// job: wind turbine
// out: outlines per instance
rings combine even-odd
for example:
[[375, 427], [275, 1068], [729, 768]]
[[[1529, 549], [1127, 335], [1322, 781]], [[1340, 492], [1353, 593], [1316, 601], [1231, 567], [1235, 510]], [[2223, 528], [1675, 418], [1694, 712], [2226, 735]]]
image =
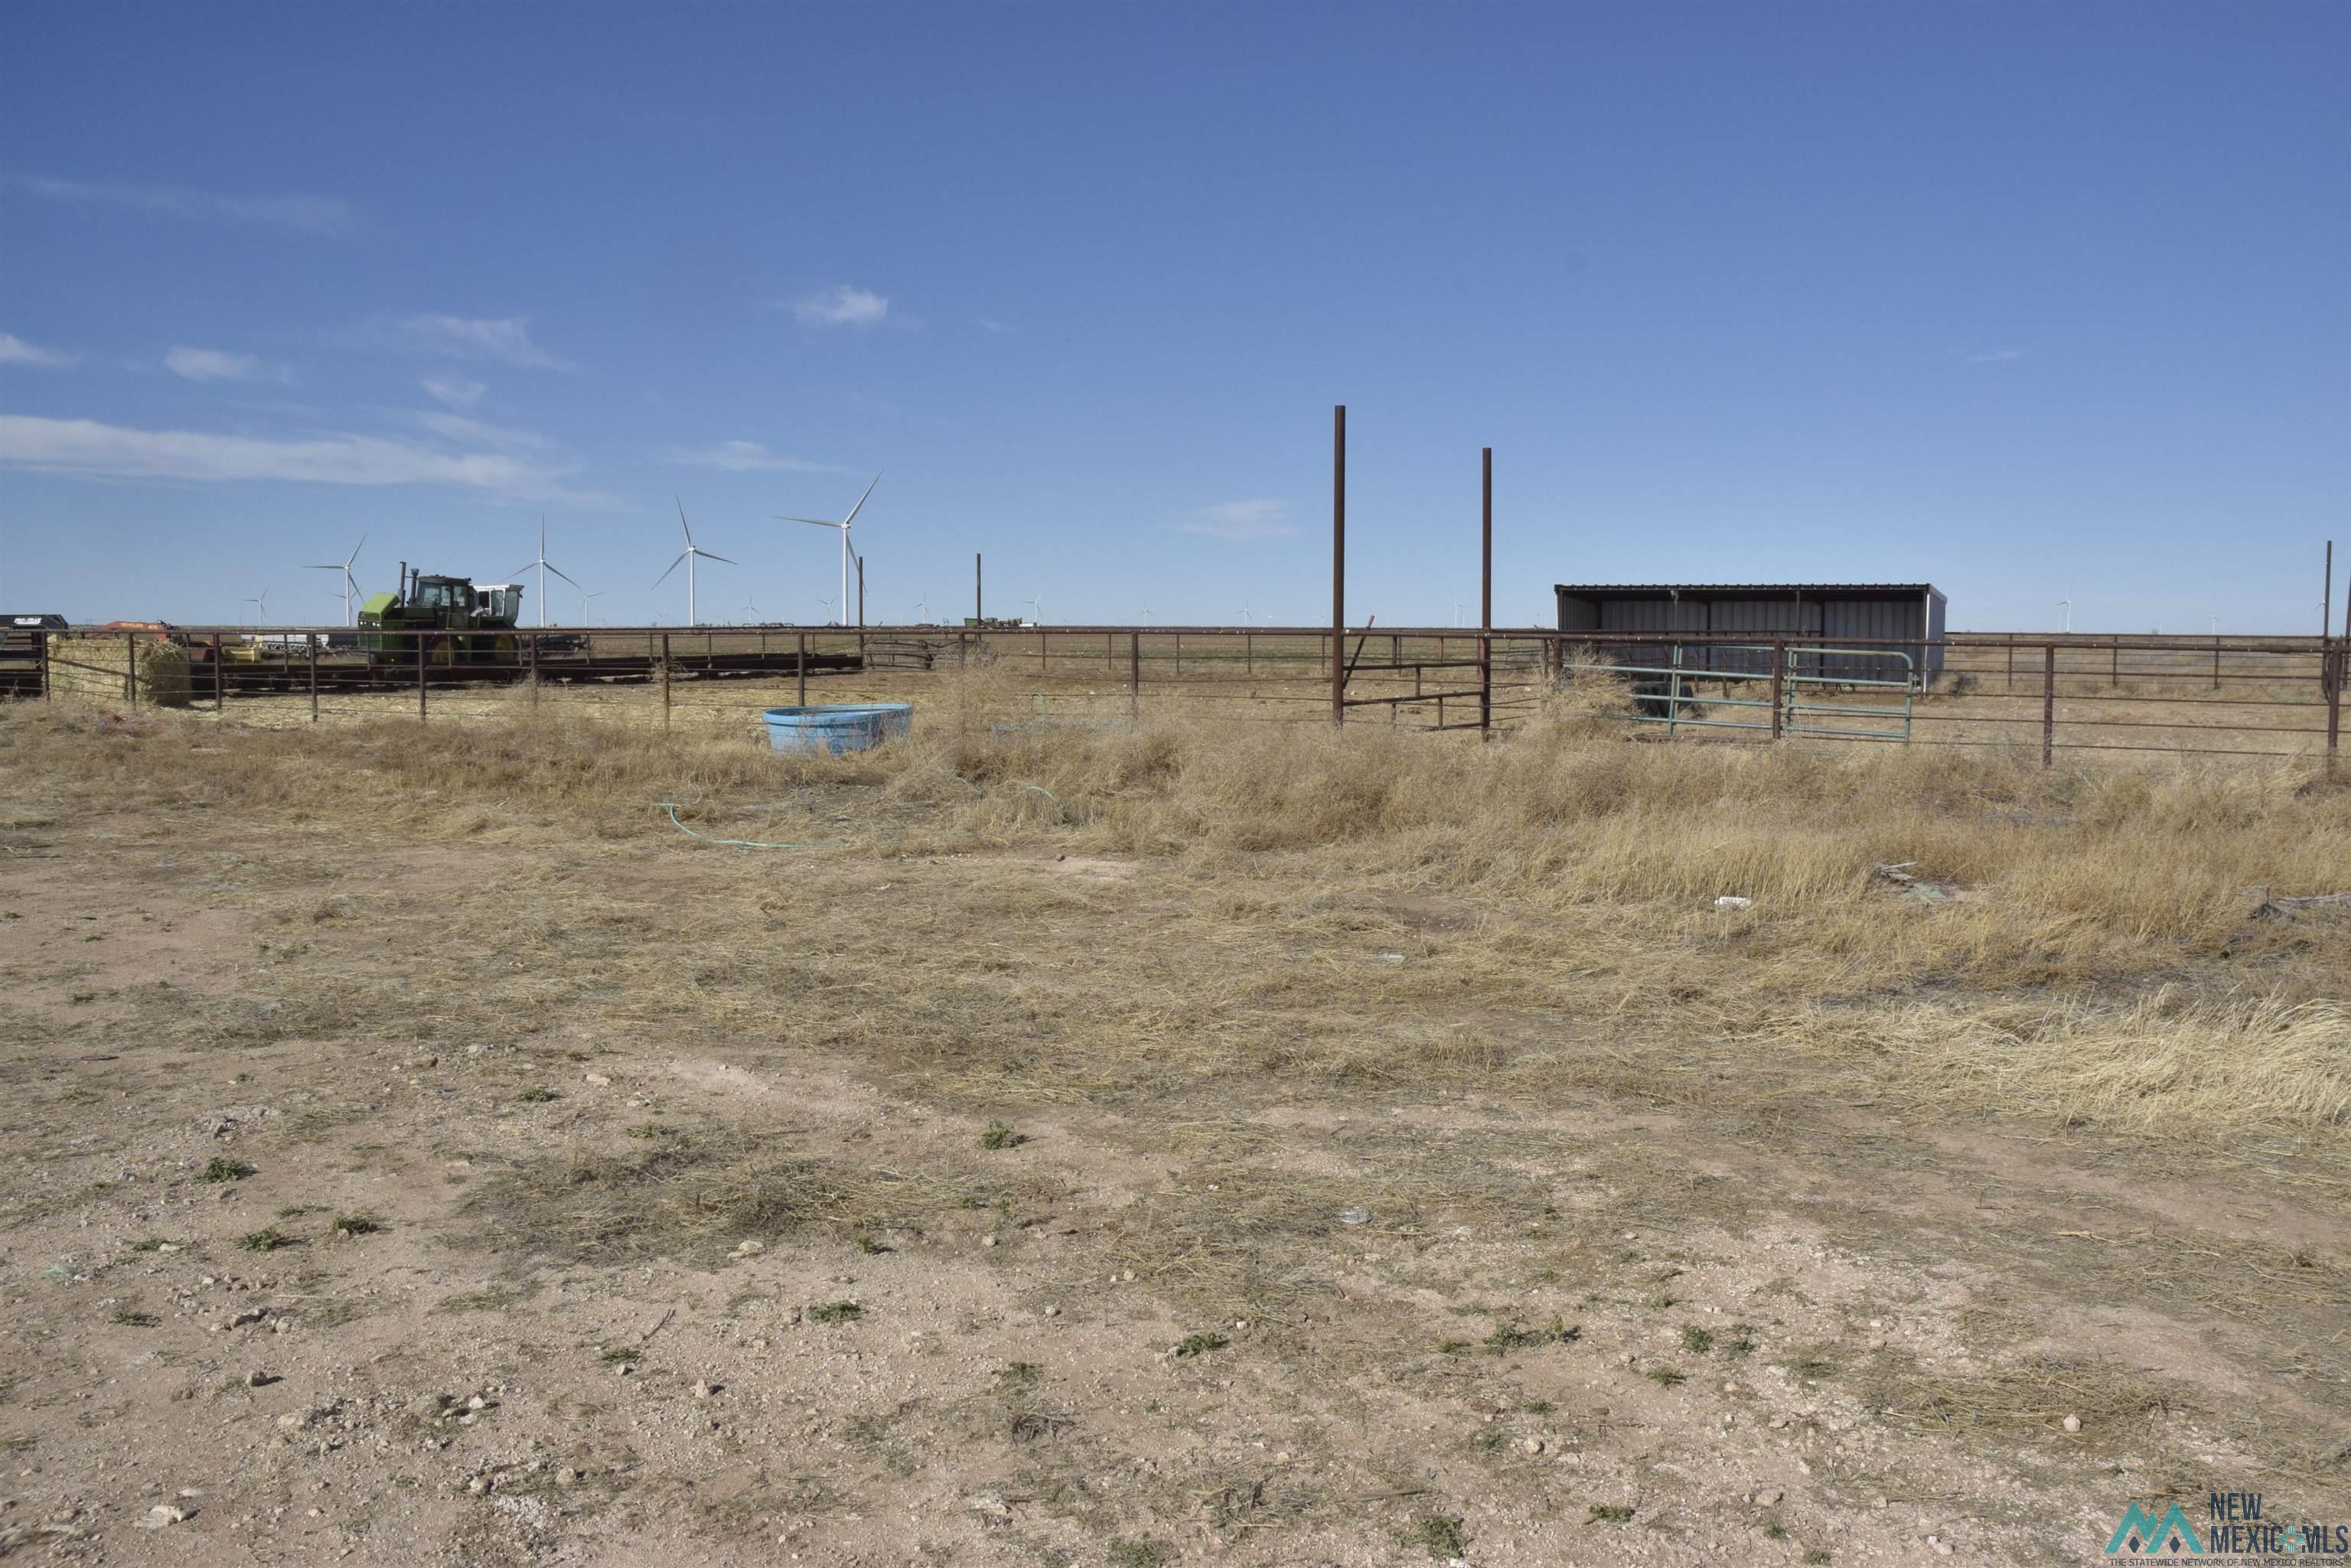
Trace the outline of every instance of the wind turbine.
[[2072, 629], [2071, 622], [2073, 601], [2066, 599], [2059, 601], [2059, 605], [2064, 613], [2063, 632], [2070, 635]]
[[844, 519], [836, 521], [778, 515], [778, 520], [789, 520], [839, 529], [841, 538], [841, 587], [839, 602], [845, 608], [850, 602], [849, 581], [852, 558], [851, 530], [854, 518], [882, 476], [878, 473]]
[[365, 542], [366, 536], [364, 532], [358, 544], [344, 562], [309, 565], [305, 570], [338, 570], [342, 576], [347, 627], [356, 623], [351, 599], [358, 587], [350, 569]]
[[747, 601], [743, 609], [747, 624], [755, 623], [759, 613], [758, 607], [747, 597]]
[[825, 607], [826, 620], [822, 624], [831, 625], [834, 622], [833, 608], [836, 601], [832, 599], [821, 596], [818, 596], [816, 601]]
[[267, 590], [264, 589], [258, 596], [246, 596], [243, 601], [256, 604], [257, 608], [255, 624], [259, 627], [266, 620], [266, 599]]
[[533, 561], [517, 570], [514, 575], [518, 576], [535, 567], [541, 571], [540, 628], [548, 627], [548, 574], [551, 573], [577, 589], [580, 585], [545, 558], [546, 528], [543, 516], [541, 521], [538, 553]]
[[1141, 617], [1147, 625], [1153, 621], [1154, 612], [1145, 600], [1141, 606]]
[[592, 593], [583, 590], [580, 592], [580, 615], [583, 622], [590, 622], [589, 603], [593, 598], [604, 596], [609, 591], [598, 591]]
[[1043, 622], [1041, 601], [1041, 595], [1027, 601], [1036, 612], [1036, 624], [1042, 625]]
[[673, 561], [653, 586], [657, 588], [682, 561], [688, 566], [689, 605], [689, 627], [697, 624], [695, 600], [695, 572], [696, 558], [703, 557], [728, 564], [738, 564], [728, 559], [712, 552], [701, 550], [694, 542], [682, 508], [682, 499], [677, 504], [682, 530], [685, 538], [685, 549]]
[[1248, 625], [1253, 623], [1251, 619], [1252, 613], [1249, 602], [1245, 600], [1240, 609], [1239, 614], [1243, 624]]
[[1462, 617], [1465, 607], [1461, 601], [1453, 601], [1453, 605], [1456, 614], [1455, 624], [1456, 628], [1459, 628], [1463, 625]]
[[926, 593], [915, 605], [920, 618], [918, 624], [927, 625], [931, 622]]

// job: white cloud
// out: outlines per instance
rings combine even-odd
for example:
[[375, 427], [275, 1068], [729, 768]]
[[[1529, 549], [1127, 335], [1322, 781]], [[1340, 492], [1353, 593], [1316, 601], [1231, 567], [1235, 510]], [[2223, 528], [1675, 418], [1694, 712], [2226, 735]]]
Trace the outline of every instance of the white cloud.
[[466, 416], [429, 410], [413, 415], [422, 427], [452, 440], [471, 444], [544, 449], [551, 444], [547, 439], [533, 433], [494, 424]]
[[1286, 520], [1286, 503], [1270, 499], [1249, 499], [1213, 506], [1196, 512], [1178, 524], [1179, 530], [1214, 538], [1238, 540], [1279, 538], [1292, 535], [1298, 530]]
[[707, 450], [669, 448], [662, 454], [664, 460], [674, 464], [740, 472], [765, 471], [831, 472], [831, 467], [789, 455], [774, 454], [759, 443], [739, 440], [724, 442]]
[[1014, 330], [1011, 327], [997, 319], [986, 317], [975, 318], [976, 324], [985, 330], [997, 334], [1008, 334]]
[[485, 383], [458, 377], [445, 378], [426, 378], [421, 384], [427, 393], [449, 407], [468, 412], [479, 403], [488, 390]]
[[30, 175], [15, 175], [9, 183], [32, 193], [57, 200], [85, 204], [105, 204], [173, 214], [255, 222], [319, 234], [340, 234], [353, 228], [356, 217], [350, 204], [341, 199], [302, 195], [236, 196], [181, 187], [78, 183]]
[[2032, 357], [2030, 350], [2017, 346], [2005, 346], [1983, 351], [1961, 351], [1958, 356], [1963, 363], [1980, 365], [2011, 363], [2025, 361]]
[[469, 488], [505, 498], [594, 503], [603, 498], [566, 490], [556, 469], [503, 454], [449, 454], [411, 443], [331, 432], [300, 439], [272, 439], [180, 431], [136, 429], [89, 421], [0, 414], [0, 465], [63, 474], [137, 480], [248, 481], [269, 480], [362, 486], [434, 484]]
[[293, 378], [288, 366], [266, 363], [251, 355], [183, 346], [174, 346], [163, 358], [167, 369], [185, 379], [197, 382], [236, 381], [269, 381], [289, 383]]
[[797, 299], [790, 308], [803, 324], [820, 326], [870, 326], [880, 322], [888, 315], [889, 300], [871, 291], [846, 286], [840, 286]]
[[419, 314], [403, 317], [378, 317], [354, 329], [346, 339], [356, 345], [470, 361], [491, 361], [523, 368], [564, 371], [574, 367], [536, 345], [528, 337], [529, 318], [471, 319], [438, 314]]
[[78, 363], [81, 356], [39, 348], [6, 332], [0, 332], [0, 363], [47, 368], [68, 368]]

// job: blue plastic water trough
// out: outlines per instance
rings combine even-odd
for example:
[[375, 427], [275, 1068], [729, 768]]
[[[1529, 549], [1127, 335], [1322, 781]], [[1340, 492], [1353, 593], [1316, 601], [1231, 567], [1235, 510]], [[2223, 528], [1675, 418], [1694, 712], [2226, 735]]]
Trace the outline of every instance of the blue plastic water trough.
[[911, 729], [913, 705], [903, 703], [774, 707], [764, 711], [763, 717], [772, 748], [780, 753], [840, 755], [868, 749], [889, 738], [906, 735]]

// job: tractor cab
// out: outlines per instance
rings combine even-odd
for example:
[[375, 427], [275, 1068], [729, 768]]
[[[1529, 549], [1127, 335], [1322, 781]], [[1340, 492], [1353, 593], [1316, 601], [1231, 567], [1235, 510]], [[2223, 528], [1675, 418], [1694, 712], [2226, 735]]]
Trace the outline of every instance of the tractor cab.
[[473, 589], [472, 608], [477, 618], [485, 624], [513, 625], [518, 621], [523, 592], [521, 584], [475, 584]]

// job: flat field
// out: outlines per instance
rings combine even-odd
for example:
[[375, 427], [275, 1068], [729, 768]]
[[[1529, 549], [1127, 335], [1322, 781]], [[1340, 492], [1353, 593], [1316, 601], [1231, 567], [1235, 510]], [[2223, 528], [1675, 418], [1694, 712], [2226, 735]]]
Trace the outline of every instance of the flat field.
[[0, 708], [0, 1103], [11, 1157], [0, 1170], [0, 1552], [120, 1563], [1172, 1564], [2050, 1563], [2095, 1561], [2127, 1507], [2253, 1490], [2284, 1521], [2351, 1515], [2351, 909], [2311, 898], [2351, 889], [2351, 790], [2306, 763], [2022, 758], [1999, 747], [1667, 746], [1630, 739], [1604, 687], [1547, 701], [1509, 738], [1228, 722], [1174, 705], [1128, 725], [1116, 684], [1040, 690], [1002, 663], [962, 679], [902, 677], [919, 707], [911, 740], [841, 761], [779, 758], [754, 744], [751, 688], [714, 683], [660, 729], [643, 687], [598, 706], [521, 691], [465, 696], [466, 724], [352, 712], [312, 729], [279, 699], [118, 721], [68, 701]]

